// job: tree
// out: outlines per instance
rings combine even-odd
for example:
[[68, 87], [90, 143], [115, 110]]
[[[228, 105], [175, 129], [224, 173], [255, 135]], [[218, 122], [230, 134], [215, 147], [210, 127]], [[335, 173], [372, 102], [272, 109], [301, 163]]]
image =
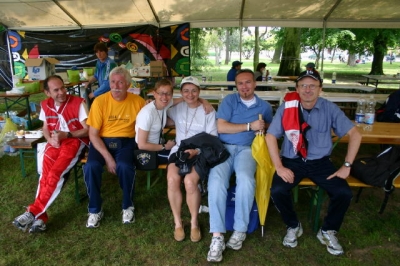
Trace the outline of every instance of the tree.
[[222, 49], [224, 45], [224, 44], [221, 40], [219, 33], [219, 31], [215, 29], [213, 29], [207, 34], [206, 39], [206, 44], [207, 50], [211, 48], [213, 48], [215, 53], [215, 65], [218, 67], [221, 61], [220, 58]]
[[239, 28], [226, 28], [224, 41], [225, 43], [225, 65], [228, 65], [231, 60], [231, 53], [234, 52], [239, 52], [240, 48], [239, 45], [240, 41]]
[[[383, 62], [384, 58], [387, 53], [389, 47], [397, 46], [400, 38], [400, 30], [396, 29], [351, 29], [351, 31], [354, 36], [351, 40], [345, 38], [339, 42], [339, 46], [345, 48], [349, 50], [349, 55], [355, 59], [355, 54], [362, 54], [369, 53], [373, 54], [373, 60], [371, 66], [370, 75], [383, 75]], [[351, 65], [351, 62], [347, 63]]]
[[208, 32], [203, 29], [199, 28], [192, 28], [190, 31], [190, 63], [191, 71], [200, 71], [209, 64], [208, 60], [207, 59], [208, 53], [205, 45], [205, 41], [204, 40], [207, 33]]
[[284, 39], [282, 55], [281, 61], [278, 73], [278, 75], [287, 76], [294, 76], [300, 74], [300, 61], [298, 60], [300, 57], [300, 39], [301, 29], [297, 28], [284, 28]]

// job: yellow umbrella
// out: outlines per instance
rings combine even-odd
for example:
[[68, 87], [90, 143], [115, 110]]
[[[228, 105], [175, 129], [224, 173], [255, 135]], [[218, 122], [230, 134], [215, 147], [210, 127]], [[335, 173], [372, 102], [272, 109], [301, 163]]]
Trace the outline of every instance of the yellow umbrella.
[[264, 134], [261, 132], [259, 132], [253, 141], [252, 146], [252, 155], [255, 160], [257, 164], [256, 175], [256, 188], [255, 195], [258, 208], [260, 223], [262, 227], [262, 236], [264, 236], [264, 225], [270, 198], [270, 190], [275, 169], [272, 163], [266, 143]]

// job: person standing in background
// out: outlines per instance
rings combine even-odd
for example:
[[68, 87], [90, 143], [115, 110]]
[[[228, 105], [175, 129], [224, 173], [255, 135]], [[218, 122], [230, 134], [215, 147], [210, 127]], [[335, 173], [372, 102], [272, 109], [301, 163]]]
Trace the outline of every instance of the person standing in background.
[[315, 68], [315, 64], [310, 62], [310, 64], [309, 62], [306, 66], [306, 70], [307, 72], [311, 72], [315, 73], [319, 75], [319, 73]]
[[[94, 75], [91, 77], [85, 85], [85, 88], [87, 93], [87, 97], [91, 100], [93, 100], [93, 98], [110, 91], [109, 76], [111, 70], [117, 66], [114, 60], [108, 57], [108, 49], [105, 43], [99, 42], [94, 47], [94, 51], [97, 57], [96, 68]], [[97, 81], [98, 83], [98, 88], [94, 92], [88, 91], [89, 86]]]
[[258, 81], [262, 81], [262, 79], [264, 71], [266, 72], [265, 75], [265, 77], [268, 77], [269, 75], [269, 71], [267, 70], [266, 69], [267, 64], [262, 62], [258, 63], [258, 64], [256, 68], [256, 71], [254, 72], [255, 80]]
[[[230, 70], [228, 71], [227, 76], [227, 81], [235, 81], [236, 74], [241, 68], [241, 66], [243, 63], [239, 61], [234, 61], [233, 63], [232, 61], [232, 66]], [[233, 90], [234, 87], [232, 86], [228, 86], [228, 90]]]

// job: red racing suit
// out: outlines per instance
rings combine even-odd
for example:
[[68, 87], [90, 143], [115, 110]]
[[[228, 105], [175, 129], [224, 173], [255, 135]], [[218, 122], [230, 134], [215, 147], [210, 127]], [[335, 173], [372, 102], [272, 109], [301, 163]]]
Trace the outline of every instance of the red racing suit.
[[[36, 219], [41, 219], [46, 223], [48, 219], [46, 210], [53, 202], [60, 192], [64, 182], [64, 176], [75, 164], [84, 147], [88, 144], [89, 138], [66, 138], [61, 141], [59, 148], [55, 148], [49, 144], [46, 145], [42, 164], [43, 165], [35, 200], [33, 204], [29, 205], [28, 210], [34, 215]], [[83, 128], [79, 120], [79, 110], [83, 99], [69, 94], [66, 101], [61, 105], [57, 112], [52, 97], [42, 101], [41, 108], [43, 109], [49, 131], [60, 130], [59, 125], [58, 116], [61, 115], [67, 123], [70, 132], [78, 130]]]

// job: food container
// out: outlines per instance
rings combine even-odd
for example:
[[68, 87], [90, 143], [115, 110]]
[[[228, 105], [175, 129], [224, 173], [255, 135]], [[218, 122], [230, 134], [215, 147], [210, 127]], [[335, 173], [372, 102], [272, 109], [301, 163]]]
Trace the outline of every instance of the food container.
[[37, 131], [25, 131], [25, 138], [39, 138], [43, 137], [43, 131], [39, 130]]

